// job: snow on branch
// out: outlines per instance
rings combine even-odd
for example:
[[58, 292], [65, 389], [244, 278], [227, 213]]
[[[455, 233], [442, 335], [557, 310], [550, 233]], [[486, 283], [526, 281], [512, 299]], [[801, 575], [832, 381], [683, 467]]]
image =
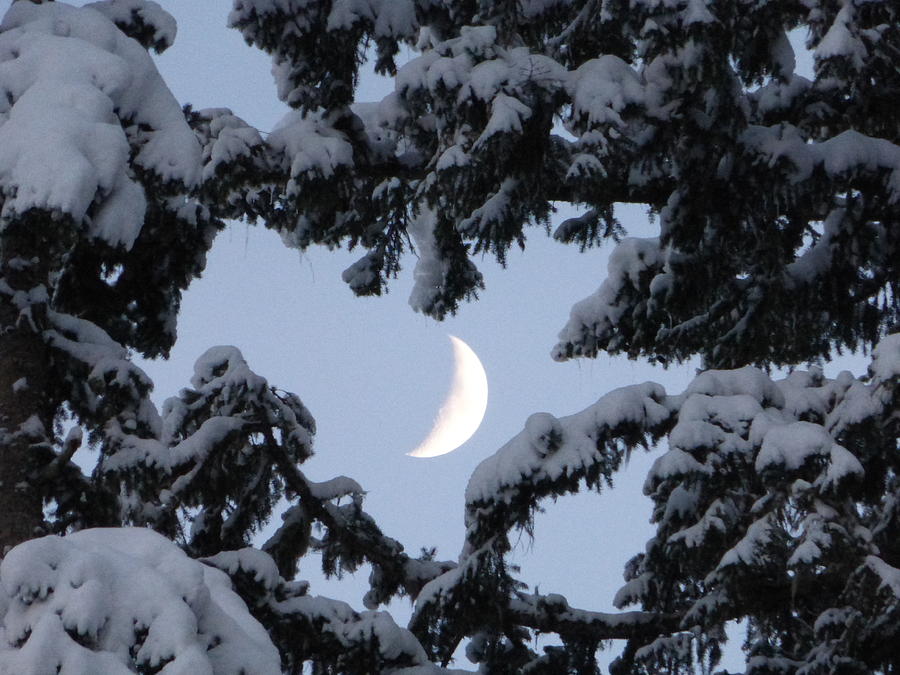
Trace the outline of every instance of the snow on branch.
[[[419, 593], [411, 625], [434, 655], [451, 654], [461, 635], [505, 633], [507, 640], [516, 641], [508, 623], [593, 644], [609, 639], [630, 639], [632, 660], [653, 671], [675, 650], [691, 669], [696, 653], [715, 654], [729, 620], [775, 621], [779, 605], [772, 598], [791, 589], [794, 605], [814, 618], [833, 610], [822, 605], [821, 587], [863, 582], [856, 569], [883, 570], [870, 559], [882, 524], [871, 518], [863, 482], [889, 480], [878, 448], [896, 442], [896, 409], [900, 387], [900, 335], [887, 336], [875, 350], [869, 376], [825, 378], [820, 369], [797, 371], [777, 380], [757, 368], [701, 372], [681, 395], [668, 397], [658, 385], [648, 384], [617, 389], [577, 415], [559, 418], [542, 412], [529, 417], [523, 431], [475, 469], [466, 492], [467, 537], [458, 566], [431, 580]], [[661, 447], [644, 483], [658, 532], [626, 567], [626, 582], [614, 600], [620, 609], [638, 603], [645, 611], [604, 614], [572, 609], [561, 595], [527, 595], [506, 562], [509, 529], [529, 526], [540, 499], [577, 491], [583, 479], [591, 486], [611, 477], [632, 448], [667, 434], [668, 447]], [[880, 589], [896, 587], [894, 574], [884, 572]], [[472, 603], [499, 607], [496, 613], [471, 611]]]
[[126, 675], [143, 669], [234, 675], [251, 672], [268, 675], [281, 674], [280, 658], [262, 625], [252, 617], [223, 572], [192, 559], [165, 537], [146, 529], [117, 528], [85, 530], [61, 538], [53, 536], [25, 542], [8, 553], [0, 566], [2, 625], [0, 632], [0, 670], [26, 675], [37, 675], [52, 670]]
[[[299, 497], [301, 510], [293, 516], [318, 521], [326, 528], [326, 536], [315, 546], [321, 550], [326, 571], [333, 573], [340, 570], [354, 571], [363, 562], [372, 563], [373, 570], [370, 580], [370, 589], [365, 598], [366, 605], [372, 609], [397, 594], [405, 594], [415, 598], [426, 583], [455, 566], [453, 563], [411, 559], [398, 541], [384, 535], [370, 516], [362, 510], [361, 494], [356, 494], [348, 504], [340, 505], [316, 498], [316, 492], [322, 491], [322, 485], [309, 480], [298, 467], [279, 451], [273, 457], [288, 489]], [[279, 530], [263, 548], [271, 553], [290, 530], [283, 535]], [[285, 523], [289, 527], [291, 518], [286, 514]]]
[[386, 612], [374, 611], [357, 612], [346, 603], [328, 598], [309, 594], [307, 582], [287, 582], [280, 576], [272, 558], [262, 551], [245, 548], [240, 550], [222, 552], [201, 561], [227, 573], [252, 608], [253, 614], [266, 625], [275, 627], [269, 634], [281, 651], [283, 668], [291, 672], [310, 662], [331, 668], [336, 672], [432, 675], [455, 672], [445, 670], [429, 662], [422, 647], [411, 632], [398, 626]]
[[559, 341], [553, 351], [553, 358], [561, 361], [577, 356], [595, 356], [603, 344], [608, 344], [607, 349], [615, 350], [633, 330], [640, 317], [632, 315], [634, 300], [649, 283], [652, 295], [666, 295], [668, 276], [666, 268], [668, 252], [662, 248], [658, 238], [626, 238], [618, 244], [610, 255], [607, 267], [607, 278], [596, 292], [573, 306], [567, 323], [559, 335]]
[[[502, 264], [512, 244], [524, 245], [528, 225], [546, 225], [557, 201], [570, 202], [601, 218], [569, 219], [558, 238], [585, 246], [619, 236], [612, 210], [620, 202], [646, 204], [660, 222], [660, 242], [643, 267], [640, 283], [626, 284], [616, 269], [599, 297], [575, 307], [555, 357], [595, 356], [601, 349], [670, 362], [701, 353], [713, 367], [795, 362], [825, 356], [832, 346], [873, 346], [898, 315], [890, 289], [896, 245], [889, 227], [900, 187], [896, 126], [890, 105], [896, 56], [896, 9], [888, 2], [797, 5], [774, 14], [763, 5], [738, 13], [700, 1], [607, 6], [588, 3], [533, 2], [491, 5], [361, 0], [321, 3], [240, 0], [229, 18], [247, 39], [272, 55], [279, 94], [295, 109], [270, 148], [277, 167], [268, 186], [242, 206], [251, 217], [263, 216], [292, 246], [362, 244], [368, 251], [345, 275], [357, 294], [378, 294], [399, 267], [407, 232], [418, 238], [417, 214], [437, 213], [435, 261], [429, 267], [427, 293], [418, 284], [412, 305], [440, 319], [481, 288], [469, 256], [489, 250]], [[380, 111], [377, 125], [369, 124], [355, 95], [360, 68], [373, 41], [378, 71], [395, 75], [394, 92], [368, 107]], [[801, 77], [788, 31], [806, 25], [816, 60], [814, 78]], [[817, 237], [819, 224], [849, 199], [856, 206], [835, 236]], [[405, 44], [413, 54], [395, 73], [394, 57]], [[787, 346], [775, 355], [766, 338]], [[890, 312], [878, 308], [886, 292]], [[387, 184], [394, 199], [382, 199]]]
[[598, 641], [616, 639], [645, 638], [650, 635], [672, 633], [679, 629], [681, 617], [676, 614], [668, 615], [652, 612], [635, 611], [612, 613], [598, 612], [572, 608], [563, 596], [557, 594], [541, 595], [520, 593], [510, 601], [509, 610], [517, 623], [543, 633], [555, 633], [568, 636], [577, 635]]
[[187, 119], [201, 144], [202, 180], [201, 193], [203, 200], [220, 218], [246, 218], [252, 222], [256, 220], [268, 199], [275, 159], [263, 139], [259, 131], [237, 116], [229, 108], [210, 108], [195, 111], [191, 110], [187, 113]]
[[126, 36], [98, 9], [71, 7], [60, 2], [37, 4], [16, 1], [4, 18], [0, 40], [3, 85], [9, 93], [0, 105], [0, 187], [4, 200], [0, 219], [6, 222], [35, 208], [84, 224], [89, 234], [112, 245], [130, 249], [142, 228], [146, 204], [143, 188], [128, 175], [132, 163], [163, 180], [193, 186], [199, 178], [199, 146], [186, 123], [180, 107], [157, 72], [144, 47]]
[[176, 36], [177, 28], [175, 19], [156, 2], [152, 0], [103, 0], [90, 3], [87, 6], [103, 14], [113, 21], [119, 29], [148, 49], [152, 48], [159, 53], [173, 45]]
[[585, 479], [591, 486], [599, 488], [602, 480], [609, 480], [634, 447], [658, 436], [673, 413], [672, 401], [658, 384], [648, 383], [614, 390], [580, 413], [558, 419], [546, 413], [533, 414], [526, 422], [525, 429], [475, 469], [466, 488], [466, 518], [469, 542], [476, 543], [492, 533], [528, 524], [535, 503], [542, 498], [577, 491], [580, 480]]

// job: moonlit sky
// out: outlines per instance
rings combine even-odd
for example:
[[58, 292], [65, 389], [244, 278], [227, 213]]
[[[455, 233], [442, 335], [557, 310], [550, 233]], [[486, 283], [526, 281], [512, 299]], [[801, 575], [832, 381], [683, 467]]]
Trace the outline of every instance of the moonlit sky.
[[[303, 466], [308, 475], [319, 480], [342, 474], [355, 478], [368, 492], [365, 504], [385, 533], [398, 539], [411, 554], [436, 545], [440, 559], [456, 559], [463, 542], [464, 487], [474, 467], [521, 430], [528, 415], [544, 410], [560, 417], [581, 410], [614, 387], [652, 379], [679, 391], [694, 372], [693, 366], [668, 371], [609, 357], [559, 364], [548, 355], [573, 303], [594, 291], [604, 277], [609, 247], [582, 252], [549, 239], [541, 228], [530, 230], [525, 253], [513, 249], [504, 270], [489, 256], [477, 261], [487, 284], [478, 301], [463, 305], [457, 316], [440, 323], [413, 312], [407, 303], [415, 258], [407, 255], [403, 271], [381, 298], [356, 298], [340, 278], [340, 272], [364, 253], [315, 248], [303, 253], [285, 247], [277, 236], [263, 227], [234, 223], [215, 241], [204, 276], [186, 294], [179, 322], [179, 339], [168, 363], [144, 364], [155, 381], [158, 403], [188, 383], [194, 359], [211, 345], [231, 344], [240, 348], [252, 368], [278, 386], [298, 393], [317, 419], [316, 456]], [[589, 493], [547, 504], [545, 514], [538, 517], [535, 541], [523, 534], [514, 557], [525, 581], [545, 592], [562, 592], [573, 606], [609, 610], [626, 559], [640, 550], [652, 531], [648, 523], [650, 502], [637, 497], [651, 458], [636, 454], [616, 493]], [[245, 45], [239, 33], [225, 28], [227, 3], [206, 1], [190, 3], [161, 2], [179, 21], [177, 42], [157, 60], [164, 77], [178, 100], [198, 108], [226, 106], [263, 131], [272, 130], [286, 109], [275, 96], [267, 55]], [[452, 381], [453, 357], [448, 332], [465, 340], [481, 358], [489, 380], [489, 403], [482, 427], [465, 445], [449, 455], [427, 459], [406, 456], [427, 434]], [[301, 577], [313, 579], [312, 591], [339, 597], [359, 608], [367, 572], [357, 573], [357, 580], [323, 586], [312, 568], [317, 562], [301, 568]], [[365, 80], [357, 100], [376, 100], [390, 91], [391, 81], [371, 76]], [[628, 226], [650, 232], [642, 209], [629, 211]], [[391, 607], [405, 623], [405, 600]]]
[[[463, 497], [467, 479], [476, 465], [521, 430], [530, 413], [545, 411], [560, 416], [578, 412], [615, 387], [651, 380], [662, 383], [669, 393], [679, 393], [695, 373], [696, 362], [666, 370], [609, 356], [560, 364], [548, 356], [572, 304], [594, 291], [603, 279], [610, 246], [582, 252], [549, 239], [540, 228], [529, 230], [526, 251], [511, 250], [505, 271], [488, 256], [477, 262], [487, 284], [478, 301], [463, 305], [457, 316], [440, 323], [413, 312], [407, 304], [415, 259], [408, 254], [401, 275], [381, 298], [355, 298], [339, 273], [364, 253], [313, 249], [303, 253], [287, 248], [265, 227], [233, 222], [215, 241], [205, 273], [185, 295], [178, 328], [179, 339], [168, 362], [142, 362], [156, 383], [155, 398], [158, 404], [188, 384], [194, 360], [212, 345], [235, 345], [241, 349], [251, 368], [274, 384], [299, 395], [317, 420], [316, 454], [302, 469], [318, 481], [344, 473], [367, 489], [366, 508], [386, 534], [399, 540], [413, 556], [422, 547], [436, 546], [439, 559], [456, 559], [463, 541]], [[612, 491], [583, 494], [543, 505], [547, 511], [537, 517], [534, 541], [523, 533], [512, 559], [531, 588], [565, 595], [573, 607], [612, 611], [611, 598], [622, 582], [622, 566], [651, 537], [650, 502], [640, 494], [643, 478], [657, 452], [635, 454]], [[245, 45], [239, 33], [225, 27], [230, 2], [158, 0], [179, 21], [176, 44], [156, 60], [176, 98], [197, 108], [228, 107], [262, 131], [270, 131], [287, 109], [276, 98], [267, 55]], [[419, 459], [406, 456], [427, 434], [452, 381], [453, 357], [448, 332], [465, 340], [481, 358], [489, 380], [489, 403], [481, 429], [458, 450], [437, 458]], [[312, 580], [312, 592], [346, 600], [359, 610], [368, 570], [337, 583], [325, 583], [317, 572], [317, 559], [305, 559], [299, 576]], [[619, 215], [631, 235], [651, 236], [657, 233], [641, 208], [630, 208]], [[357, 100], [375, 100], [390, 91], [391, 81], [366, 77]], [[408, 617], [409, 603], [396, 600], [390, 608], [401, 625]], [[560, 212], [557, 221], [572, 214]]]

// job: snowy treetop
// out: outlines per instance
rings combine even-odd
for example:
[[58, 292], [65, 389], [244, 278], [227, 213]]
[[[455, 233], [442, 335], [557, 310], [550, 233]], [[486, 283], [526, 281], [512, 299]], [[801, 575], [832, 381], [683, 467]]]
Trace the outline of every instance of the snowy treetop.
[[98, 8], [74, 8], [61, 3], [38, 4], [17, 1], [8, 12], [0, 29], [0, 82], [7, 94], [0, 109], [0, 188], [4, 196], [2, 219], [8, 221], [35, 208], [85, 224], [90, 235], [116, 246], [131, 248], [142, 226], [146, 204], [142, 188], [128, 176], [129, 153], [136, 149], [135, 164], [165, 182], [176, 181], [191, 187], [199, 178], [200, 148], [181, 111], [142, 45], [124, 35], [100, 10], [109, 3], [98, 3]]

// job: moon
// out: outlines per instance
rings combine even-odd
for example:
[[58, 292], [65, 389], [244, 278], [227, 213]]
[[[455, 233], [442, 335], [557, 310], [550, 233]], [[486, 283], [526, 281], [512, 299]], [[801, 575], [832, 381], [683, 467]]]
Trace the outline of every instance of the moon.
[[438, 413], [432, 430], [417, 448], [407, 454], [412, 457], [429, 458], [447, 454], [464, 444], [478, 429], [486, 412], [488, 397], [488, 383], [484, 367], [475, 352], [462, 340], [449, 334], [454, 353], [455, 369], [450, 390]]

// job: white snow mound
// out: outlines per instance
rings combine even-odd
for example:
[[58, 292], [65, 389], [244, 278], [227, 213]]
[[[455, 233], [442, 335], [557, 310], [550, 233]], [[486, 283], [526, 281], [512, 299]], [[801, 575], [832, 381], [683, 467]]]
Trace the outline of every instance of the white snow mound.
[[150, 530], [139, 528], [88, 529], [65, 537], [51, 536], [29, 541], [10, 550], [0, 566], [0, 673], [39, 675], [46, 673], [125, 675], [148, 669], [167, 675], [238, 675], [242, 673], [277, 675], [281, 672], [279, 655], [264, 629], [250, 614], [224, 572], [190, 558], [168, 539]]

